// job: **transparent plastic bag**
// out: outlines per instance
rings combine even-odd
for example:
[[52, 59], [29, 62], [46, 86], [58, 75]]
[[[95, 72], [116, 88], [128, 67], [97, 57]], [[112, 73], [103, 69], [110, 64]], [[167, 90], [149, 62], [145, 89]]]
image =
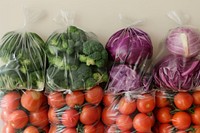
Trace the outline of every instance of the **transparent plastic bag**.
[[43, 94], [45, 93], [41, 92], [30, 90], [17, 90], [13, 91], [1, 91], [0, 108], [1, 106], [1, 121], [2, 121], [4, 125], [1, 132], [3, 133], [20, 132], [26, 132], [35, 131], [37, 132], [48, 133], [49, 128], [48, 113], [48, 106], [47, 97]]
[[[162, 45], [161, 51], [168, 51], [167, 55], [165, 55], [161, 53], [159, 53], [157, 58], [159, 58], [155, 64], [155, 66], [153, 72], [154, 78], [154, 82], [158, 89], [164, 90], [181, 91], [187, 91], [195, 89], [200, 85], [200, 61], [199, 57], [200, 43], [200, 32], [195, 28], [191, 26], [186, 26], [187, 22], [189, 22], [189, 17], [188, 15], [177, 13], [179, 12], [171, 11], [173, 12], [169, 12], [168, 16], [172, 19], [179, 24], [179, 26], [170, 30], [163, 44]], [[167, 48], [168, 50], [165, 49]]]
[[94, 133], [104, 133], [104, 126], [101, 121], [101, 116], [102, 108], [100, 103], [101, 103], [103, 96], [103, 89], [99, 86], [95, 86], [89, 90], [85, 91], [80, 90], [71, 92], [70, 93], [54, 92], [49, 93], [48, 98], [48, 103], [50, 106], [48, 113], [49, 122], [51, 123], [50, 133], [61, 133], [69, 131], [73, 131], [75, 133], [79, 133], [86, 132], [90, 131]]
[[93, 37], [90, 37], [90, 35], [84, 31], [74, 26], [72, 26], [74, 18], [69, 12], [62, 10], [58, 17], [56, 18], [56, 22], [63, 26], [61, 30], [56, 31], [50, 35], [47, 41], [46, 51], [48, 59], [49, 65], [48, 63], [46, 87], [48, 91], [62, 91], [69, 90], [73, 91], [80, 90], [85, 90], [89, 89], [94, 86], [107, 81], [108, 78], [106, 66], [108, 58], [107, 52], [101, 43]]
[[155, 116], [157, 121], [154, 128], [154, 132], [156, 133], [169, 132], [175, 132], [194, 133], [198, 133], [200, 130], [200, 125], [199, 127], [200, 121], [200, 106], [199, 108], [200, 102], [199, 98], [200, 94], [200, 91], [182, 92], [162, 91], [157, 91], [156, 94], [156, 103]]
[[11, 31], [5, 34], [2, 38], [0, 44], [0, 58], [1, 62], [0, 73], [0, 89], [10, 90], [19, 89], [25, 89], [32, 90], [30, 89], [41, 91], [44, 89], [45, 79], [46, 59], [44, 49], [43, 49], [45, 45], [44, 41], [36, 33], [28, 31], [31, 25], [31, 24], [37, 21], [41, 18], [42, 13], [41, 11], [26, 9], [24, 10], [25, 18], [25, 23], [23, 28], [19, 30]]

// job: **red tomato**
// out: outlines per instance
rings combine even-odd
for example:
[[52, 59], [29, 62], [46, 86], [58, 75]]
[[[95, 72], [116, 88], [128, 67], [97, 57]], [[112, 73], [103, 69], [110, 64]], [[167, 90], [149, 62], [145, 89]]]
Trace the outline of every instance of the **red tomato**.
[[1, 113], [1, 119], [5, 122], [7, 122], [11, 113], [12, 113], [12, 111], [3, 109]]
[[137, 130], [135, 131], [142, 132], [151, 132], [152, 122], [151, 118], [145, 114], [144, 113], [140, 113], [136, 115], [133, 119], [133, 127]]
[[76, 129], [74, 128], [67, 128], [61, 133], [77, 133]]
[[8, 123], [14, 127], [16, 129], [20, 129], [25, 127], [28, 123], [28, 115], [22, 110], [16, 110], [10, 114], [8, 121]]
[[115, 95], [111, 93], [105, 93], [103, 98], [103, 102], [104, 106], [111, 106], [116, 100], [117, 102]]
[[15, 133], [15, 129], [9, 124], [5, 124], [7, 125], [4, 125], [2, 129], [2, 133]]
[[41, 107], [43, 100], [43, 96], [42, 92], [32, 91], [28, 90], [24, 92], [21, 98], [21, 103], [24, 108], [31, 112], [36, 111]]
[[102, 107], [101, 106], [97, 106], [97, 116], [98, 114], [97, 120], [100, 120], [101, 118], [102, 111]]
[[118, 107], [119, 112], [125, 115], [128, 115], [132, 113], [136, 110], [136, 101], [134, 100], [129, 100], [125, 97], [122, 97], [119, 102]]
[[34, 112], [30, 112], [29, 119], [30, 119], [30, 123], [35, 126], [42, 127], [40, 128], [47, 126], [49, 124], [48, 117], [48, 109], [46, 108], [40, 108], [40, 109]]
[[171, 122], [172, 120], [172, 123], [176, 128], [180, 130], [184, 130], [190, 127], [191, 121], [191, 117], [188, 113], [184, 112], [176, 112], [173, 116]]
[[20, 103], [20, 99], [21, 97], [19, 93], [17, 92], [13, 92], [15, 91], [11, 92], [10, 92], [3, 96], [3, 98], [1, 100], [1, 106], [4, 110], [13, 111], [17, 109], [19, 107]]
[[115, 123], [116, 119], [118, 115], [118, 112], [116, 110], [109, 107], [105, 107], [103, 110], [102, 115], [102, 120], [105, 125], [109, 126]]
[[143, 94], [141, 98], [137, 99], [137, 109], [142, 113], [147, 113], [153, 111], [153, 110], [155, 107], [155, 101], [153, 96], [149, 94]]
[[102, 122], [100, 121], [95, 125], [96, 127], [96, 133], [104, 133], [104, 126]]
[[193, 102], [193, 98], [192, 95], [186, 92], [181, 92], [177, 93], [174, 97], [174, 102], [175, 106], [181, 110], [187, 110], [191, 106]]
[[100, 86], [96, 86], [92, 88], [85, 93], [85, 98], [88, 103], [93, 104], [95, 105], [100, 103], [103, 97], [103, 90]]
[[200, 91], [197, 91], [193, 92], [192, 96], [193, 98], [193, 104], [198, 105], [200, 105]]
[[116, 120], [116, 124], [118, 128], [122, 131], [127, 131], [131, 129], [132, 127], [132, 122], [133, 124], [131, 117], [128, 115], [119, 115]]
[[191, 113], [192, 123], [196, 125], [200, 125], [200, 107], [197, 107], [195, 108], [193, 113]]
[[66, 103], [69, 107], [74, 108], [76, 104], [77, 105], [79, 106], [82, 105], [84, 102], [84, 94], [80, 91], [74, 91], [73, 93], [69, 94], [66, 95], [66, 100], [65, 98], [66, 102]]
[[50, 130], [49, 128], [49, 133], [58, 133], [56, 132], [57, 130], [57, 126], [55, 125], [51, 125]]
[[48, 96], [48, 103], [51, 107], [55, 108], [59, 108], [63, 107], [66, 103], [63, 95], [61, 92], [52, 92], [54, 93], [50, 93]]
[[176, 133], [187, 133], [187, 132], [183, 130], [178, 130], [180, 131], [176, 131]]
[[52, 123], [56, 124], [60, 123], [60, 122], [57, 116], [56, 115], [56, 109], [54, 108], [50, 107], [48, 113], [48, 118], [51, 124]]
[[84, 128], [84, 133], [96, 133], [96, 127], [93, 125], [85, 125]]
[[36, 127], [32, 126], [28, 126], [28, 128], [27, 126], [23, 132], [24, 133], [39, 133], [38, 129]]
[[159, 109], [158, 110], [156, 114], [156, 117], [159, 122], [162, 123], [169, 123], [171, 121], [172, 115], [170, 114], [170, 110], [172, 110], [168, 107], [164, 107]]
[[87, 105], [83, 107], [82, 110], [81, 114], [80, 115], [80, 120], [82, 124], [89, 125], [95, 123], [98, 119], [98, 113], [97, 115], [98, 111], [97, 108], [95, 106]]
[[164, 123], [166, 124], [160, 124], [159, 127], [159, 133], [171, 133], [173, 129], [172, 125], [170, 124]]
[[62, 115], [62, 120], [61, 120], [63, 125], [67, 127], [68, 128], [72, 128], [76, 126], [79, 120], [79, 115], [78, 111], [77, 111], [74, 109], [68, 109], [70, 110], [66, 110]]
[[160, 108], [163, 107], [170, 105], [169, 104], [169, 100], [168, 100], [166, 95], [164, 91], [157, 91], [156, 94], [156, 106]]

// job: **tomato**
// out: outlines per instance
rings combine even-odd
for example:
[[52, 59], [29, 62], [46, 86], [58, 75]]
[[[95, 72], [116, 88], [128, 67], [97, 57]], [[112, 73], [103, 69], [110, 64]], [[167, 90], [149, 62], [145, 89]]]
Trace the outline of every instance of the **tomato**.
[[115, 95], [111, 93], [105, 93], [102, 101], [103, 101], [104, 106], [111, 106], [116, 100], [117, 102]]
[[159, 133], [172, 133], [173, 128], [171, 124], [166, 123], [164, 124], [160, 124], [159, 127]]
[[43, 132], [44, 133], [49, 133], [49, 126], [49, 125], [42, 128]]
[[101, 106], [97, 106], [97, 115], [98, 115], [97, 119], [100, 120], [101, 118], [102, 111], [102, 107]]
[[54, 93], [50, 93], [48, 96], [48, 103], [51, 107], [55, 108], [59, 108], [63, 107], [66, 103], [63, 95], [61, 92], [52, 92]]
[[68, 109], [70, 110], [66, 110], [62, 115], [62, 120], [61, 120], [63, 125], [67, 127], [68, 128], [72, 128], [76, 126], [79, 120], [79, 115], [78, 111], [77, 111], [74, 109]]
[[7, 122], [11, 113], [12, 113], [12, 111], [3, 109], [1, 113], [1, 119], [5, 122]]
[[48, 117], [48, 109], [46, 108], [40, 108], [40, 109], [34, 112], [30, 112], [29, 119], [30, 119], [30, 123], [35, 126], [42, 127], [44, 127], [48, 125], [49, 124]]
[[132, 122], [133, 124], [131, 117], [128, 115], [119, 115], [116, 120], [116, 124], [118, 128], [122, 131], [127, 131], [131, 129], [132, 127]]
[[176, 112], [173, 116], [171, 122], [172, 120], [172, 123], [176, 128], [180, 130], [184, 130], [190, 127], [191, 121], [191, 117], [188, 113], [184, 112]]
[[187, 132], [183, 130], [178, 130], [180, 131], [176, 131], [176, 133], [187, 133]]
[[168, 107], [164, 107], [159, 109], [158, 110], [156, 114], [156, 117], [159, 122], [162, 123], [169, 123], [171, 121], [172, 115], [170, 114], [170, 110], [172, 110]]
[[153, 96], [149, 94], [143, 94], [141, 98], [137, 99], [137, 109], [142, 113], [147, 113], [153, 111], [153, 110], [155, 107], [155, 100]]
[[191, 113], [192, 123], [196, 125], [200, 125], [200, 107], [197, 107], [195, 108], [193, 113]]
[[103, 90], [100, 86], [96, 86], [92, 88], [85, 93], [85, 98], [87, 102], [95, 105], [100, 103], [103, 97]]
[[76, 129], [74, 128], [67, 128], [61, 133], [77, 133]]
[[118, 107], [119, 112], [125, 115], [128, 115], [132, 113], [136, 110], [136, 101], [134, 100], [129, 100], [125, 97], [122, 97], [119, 102]]
[[50, 122], [51, 123], [58, 124], [60, 122], [57, 116], [56, 115], [56, 109], [54, 108], [50, 107], [48, 111], [48, 118]]
[[8, 122], [10, 124], [16, 129], [20, 129], [25, 127], [28, 123], [28, 115], [22, 110], [15, 110], [15, 111], [11, 113], [9, 117]]
[[74, 108], [76, 104], [77, 105], [79, 106], [82, 105], [84, 102], [84, 94], [80, 91], [74, 91], [73, 93], [69, 94], [67, 94], [65, 100], [66, 100], [66, 104], [70, 107]]
[[96, 127], [93, 125], [85, 125], [84, 128], [84, 133], [96, 133]]
[[140, 113], [136, 115], [133, 119], [133, 127], [137, 130], [135, 131], [142, 132], [151, 132], [152, 122], [151, 118], [147, 115], [144, 113]]
[[20, 103], [20, 99], [21, 97], [19, 93], [17, 92], [16, 92], [12, 91], [14, 92], [10, 92], [6, 94], [5, 94], [1, 100], [1, 106], [4, 110], [13, 111], [17, 109], [19, 107]]
[[109, 107], [105, 107], [103, 110], [102, 115], [102, 120], [105, 125], [109, 126], [115, 123], [118, 113], [116, 110]]
[[9, 124], [5, 124], [7, 125], [4, 125], [2, 129], [2, 133], [15, 133], [15, 129]]
[[38, 129], [36, 127], [32, 126], [28, 126], [28, 128], [27, 126], [23, 132], [24, 133], [39, 133]]
[[200, 105], [200, 91], [197, 91], [193, 92], [192, 96], [193, 98], [193, 104], [198, 105]]
[[156, 100], [156, 106], [160, 108], [163, 107], [170, 105], [169, 104], [169, 100], [168, 100], [166, 95], [164, 91], [157, 91], [156, 94], [156, 98], [155, 96]]
[[92, 124], [98, 120], [98, 116], [97, 113], [98, 111], [96, 107], [95, 106], [87, 105], [83, 107], [82, 110], [81, 114], [80, 115], [80, 119], [81, 123], [88, 125]]
[[42, 92], [32, 91], [28, 90], [26, 91], [22, 94], [21, 101], [22, 106], [26, 109], [31, 112], [36, 111], [39, 109], [42, 104], [43, 100], [43, 96]]
[[58, 133], [56, 132], [57, 130], [57, 126], [55, 125], [51, 125], [51, 126], [48, 133]]
[[102, 122], [100, 121], [95, 125], [96, 127], [96, 133], [104, 133], [104, 126]]
[[191, 106], [193, 102], [193, 98], [192, 95], [186, 92], [181, 92], [177, 93], [174, 97], [174, 102], [175, 106], [181, 110], [187, 110]]

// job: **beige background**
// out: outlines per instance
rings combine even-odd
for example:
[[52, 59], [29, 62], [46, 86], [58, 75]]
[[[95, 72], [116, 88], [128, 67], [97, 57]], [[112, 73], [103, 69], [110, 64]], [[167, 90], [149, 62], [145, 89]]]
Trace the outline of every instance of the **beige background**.
[[138, 27], [142, 29], [147, 32], [151, 36], [154, 47], [154, 54], [156, 54], [158, 44], [165, 36], [170, 28], [177, 26], [174, 22], [170, 20], [166, 17], [166, 13], [172, 10], [180, 10], [187, 13], [191, 16], [191, 20], [190, 24], [200, 28], [200, 0], [0, 0], [0, 38], [8, 31], [18, 29], [23, 27], [24, 21], [22, 6], [41, 9], [46, 11], [47, 16], [43, 19], [37, 23], [32, 26], [31, 29], [36, 32], [40, 35], [46, 40], [47, 38], [55, 29], [60, 28], [53, 20], [56, 15], [60, 9], [65, 9], [76, 12], [75, 25], [87, 31], [95, 32], [99, 39], [104, 45], [110, 36], [116, 31], [125, 26], [119, 21], [118, 14], [121, 13], [125, 16], [131, 19], [135, 20], [145, 18], [146, 20], [143, 26]]

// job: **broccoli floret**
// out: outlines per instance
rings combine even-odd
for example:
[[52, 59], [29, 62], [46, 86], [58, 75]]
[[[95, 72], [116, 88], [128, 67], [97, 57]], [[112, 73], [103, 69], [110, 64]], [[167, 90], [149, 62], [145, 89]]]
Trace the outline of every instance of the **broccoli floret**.
[[62, 58], [58, 56], [53, 57], [55, 56], [49, 56], [48, 59], [49, 62], [55, 66], [62, 70], [63, 68], [64, 70], [64, 63], [63, 58]]
[[87, 40], [87, 37], [84, 31], [74, 26], [69, 26], [67, 30], [68, 36], [69, 37], [75, 41], [82, 41], [83, 42]]
[[108, 55], [107, 51], [104, 48], [102, 44], [97, 41], [93, 40], [90, 40], [84, 43], [83, 44], [83, 54], [80, 54], [79, 59], [81, 62], [85, 62], [88, 66], [92, 65], [96, 65], [97, 67], [101, 67], [105, 66], [106, 62], [107, 64]]
[[75, 45], [74, 41], [69, 39], [68, 42], [68, 47], [66, 51], [68, 55], [69, 54], [70, 55], [74, 53], [74, 49]]
[[85, 83], [86, 85], [86, 89], [88, 89], [96, 85], [97, 83], [94, 78], [88, 78]]
[[105, 71], [105, 73], [100, 74], [102, 73], [95, 73], [94, 72], [93, 77], [96, 81], [96, 82], [100, 83], [109, 81], [108, 80], [108, 75]]

